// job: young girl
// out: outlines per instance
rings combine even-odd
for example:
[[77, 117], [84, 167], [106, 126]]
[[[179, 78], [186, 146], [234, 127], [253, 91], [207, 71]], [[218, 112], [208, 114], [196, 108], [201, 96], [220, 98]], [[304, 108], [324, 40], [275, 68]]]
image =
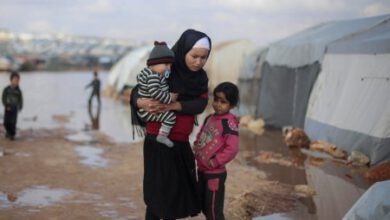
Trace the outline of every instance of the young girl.
[[218, 85], [213, 92], [214, 99], [212, 105], [215, 113], [207, 116], [194, 144], [194, 152], [198, 167], [198, 174], [200, 189], [200, 194], [202, 205], [202, 210], [208, 220], [219, 220], [224, 219], [223, 209], [224, 205], [224, 200], [225, 182], [227, 174], [225, 165], [233, 159], [237, 155], [239, 148], [239, 144], [238, 127], [239, 121], [237, 117], [230, 113], [230, 110], [237, 105], [239, 97], [239, 92], [237, 86], [229, 82], [225, 82]]

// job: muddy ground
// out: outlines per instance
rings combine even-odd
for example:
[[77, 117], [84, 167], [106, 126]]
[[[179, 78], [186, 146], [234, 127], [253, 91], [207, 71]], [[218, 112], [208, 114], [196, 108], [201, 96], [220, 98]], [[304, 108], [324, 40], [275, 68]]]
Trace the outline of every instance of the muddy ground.
[[[64, 128], [50, 129], [21, 130], [16, 142], [1, 138], [0, 145], [4, 154], [0, 159], [0, 219], [143, 219], [145, 208], [142, 197], [142, 182], [143, 168], [142, 143], [123, 144], [116, 143], [99, 131], [87, 131], [82, 135], [76, 138], [77, 134], [73, 131]], [[294, 209], [297, 199], [292, 186], [275, 181], [268, 181], [265, 173], [255, 168], [248, 166], [243, 162], [244, 157], [240, 155], [228, 168], [228, 173], [225, 211], [227, 219], [249, 219], [253, 216], [265, 215], [271, 213], [290, 212]], [[101, 155], [94, 155], [94, 150], [100, 150]], [[82, 150], [86, 150], [87, 154], [83, 155]], [[200, 216], [194, 219], [204, 219]]]
[[[142, 190], [143, 165], [142, 142], [131, 142], [130, 112], [127, 106], [108, 98], [103, 97], [100, 118], [93, 116], [98, 111], [88, 111], [86, 101], [90, 93], [83, 88], [92, 79], [88, 73], [44, 73], [24, 74], [21, 81], [25, 104], [18, 120], [18, 135], [16, 141], [11, 141], [4, 138], [4, 128], [0, 123], [0, 220], [45, 219], [143, 219], [145, 208], [143, 201]], [[353, 204], [369, 186], [361, 179], [360, 171], [332, 161], [306, 156], [298, 149], [290, 149], [285, 146], [280, 129], [266, 129], [264, 134], [260, 136], [241, 128], [240, 133], [240, 152], [237, 158], [228, 165], [228, 175], [226, 185], [225, 216], [229, 220], [251, 219], [262, 220], [263, 216], [267, 219], [341, 219]], [[4, 87], [9, 76], [0, 74], [0, 86]], [[192, 219], [205, 219], [201, 215]], [[106, 75], [101, 75], [104, 83]]]

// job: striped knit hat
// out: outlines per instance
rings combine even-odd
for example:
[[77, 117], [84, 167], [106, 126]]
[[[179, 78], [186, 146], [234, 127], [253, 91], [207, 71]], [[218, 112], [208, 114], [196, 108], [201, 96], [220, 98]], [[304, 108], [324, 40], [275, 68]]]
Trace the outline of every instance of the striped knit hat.
[[164, 42], [159, 42], [155, 41], [154, 44], [155, 45], [151, 52], [147, 61], [147, 64], [148, 66], [153, 65], [165, 63], [172, 63], [175, 61], [174, 57], [174, 53], [168, 48], [166, 43]]

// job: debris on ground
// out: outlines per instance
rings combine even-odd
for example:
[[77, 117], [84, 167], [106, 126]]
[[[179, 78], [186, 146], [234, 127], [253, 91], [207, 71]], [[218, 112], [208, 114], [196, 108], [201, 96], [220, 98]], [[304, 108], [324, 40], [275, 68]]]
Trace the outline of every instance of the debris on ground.
[[52, 115], [52, 119], [57, 122], [60, 123], [68, 123], [70, 121], [70, 117], [67, 115]]
[[240, 117], [240, 127], [249, 129], [250, 131], [257, 135], [261, 135], [264, 133], [264, 129], [265, 123], [263, 119], [259, 118], [255, 120], [251, 115], [247, 115]]
[[372, 183], [378, 182], [386, 180], [390, 180], [390, 161], [388, 161], [372, 167], [365, 173], [365, 177]]
[[321, 151], [327, 153], [336, 158], [342, 159], [346, 159], [347, 154], [346, 153], [346, 152], [342, 150], [337, 148], [336, 145], [332, 144], [322, 141], [315, 141], [310, 144], [310, 149], [312, 150]]
[[313, 166], [319, 167], [323, 165], [325, 163], [325, 159], [324, 158], [314, 157], [310, 157], [309, 160], [309, 164]]
[[284, 141], [286, 145], [290, 147], [309, 148], [310, 144], [310, 140], [308, 136], [306, 134], [303, 129], [297, 128], [292, 128], [291, 130], [287, 130], [286, 137], [285, 135]]
[[249, 122], [254, 120], [254, 118], [250, 115], [247, 115], [240, 117], [240, 127], [248, 127]]
[[354, 151], [356, 150], [352, 151], [350, 155], [347, 159], [349, 165], [350, 164], [354, 165], [363, 166], [368, 165], [369, 161], [369, 157], [364, 154], [358, 151]]
[[290, 132], [293, 128], [293, 126], [283, 126], [282, 129], [282, 135], [285, 137], [289, 131]]
[[316, 191], [311, 187], [307, 185], [295, 185], [294, 187], [295, 193], [298, 197], [303, 198], [311, 197], [312, 196], [316, 195]]
[[13, 202], [15, 202], [17, 200], [17, 196], [15, 194], [11, 193], [7, 194], [7, 197], [8, 201]]
[[264, 127], [265, 123], [263, 119], [260, 118], [253, 121], [250, 121], [248, 124], [248, 129], [257, 135], [262, 135], [264, 132]]
[[271, 151], [261, 151], [259, 155], [254, 158], [255, 161], [260, 163], [273, 164], [278, 164], [284, 166], [291, 166], [295, 165], [291, 160], [284, 158], [283, 158], [282, 154], [278, 153], [275, 153]]
[[274, 213], [286, 213], [290, 212], [294, 210], [297, 198], [291, 186], [286, 185], [275, 182], [257, 189], [253, 191], [246, 191], [236, 196], [227, 199], [227, 203], [229, 203], [232, 208], [226, 209], [226, 215], [231, 217], [231, 219], [249, 220], [257, 216], [263, 216], [268, 215]]

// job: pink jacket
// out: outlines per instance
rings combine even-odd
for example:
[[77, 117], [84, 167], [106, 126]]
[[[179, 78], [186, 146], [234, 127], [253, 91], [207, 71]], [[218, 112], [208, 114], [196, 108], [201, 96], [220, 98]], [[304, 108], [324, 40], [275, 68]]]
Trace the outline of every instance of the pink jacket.
[[230, 113], [227, 113], [223, 115], [218, 115], [212, 114], [207, 117], [194, 143], [194, 152], [198, 167], [199, 170], [206, 173], [221, 173], [226, 171], [225, 165], [233, 159], [237, 154], [239, 150], [239, 140], [238, 129], [239, 121], [237, 117]]

